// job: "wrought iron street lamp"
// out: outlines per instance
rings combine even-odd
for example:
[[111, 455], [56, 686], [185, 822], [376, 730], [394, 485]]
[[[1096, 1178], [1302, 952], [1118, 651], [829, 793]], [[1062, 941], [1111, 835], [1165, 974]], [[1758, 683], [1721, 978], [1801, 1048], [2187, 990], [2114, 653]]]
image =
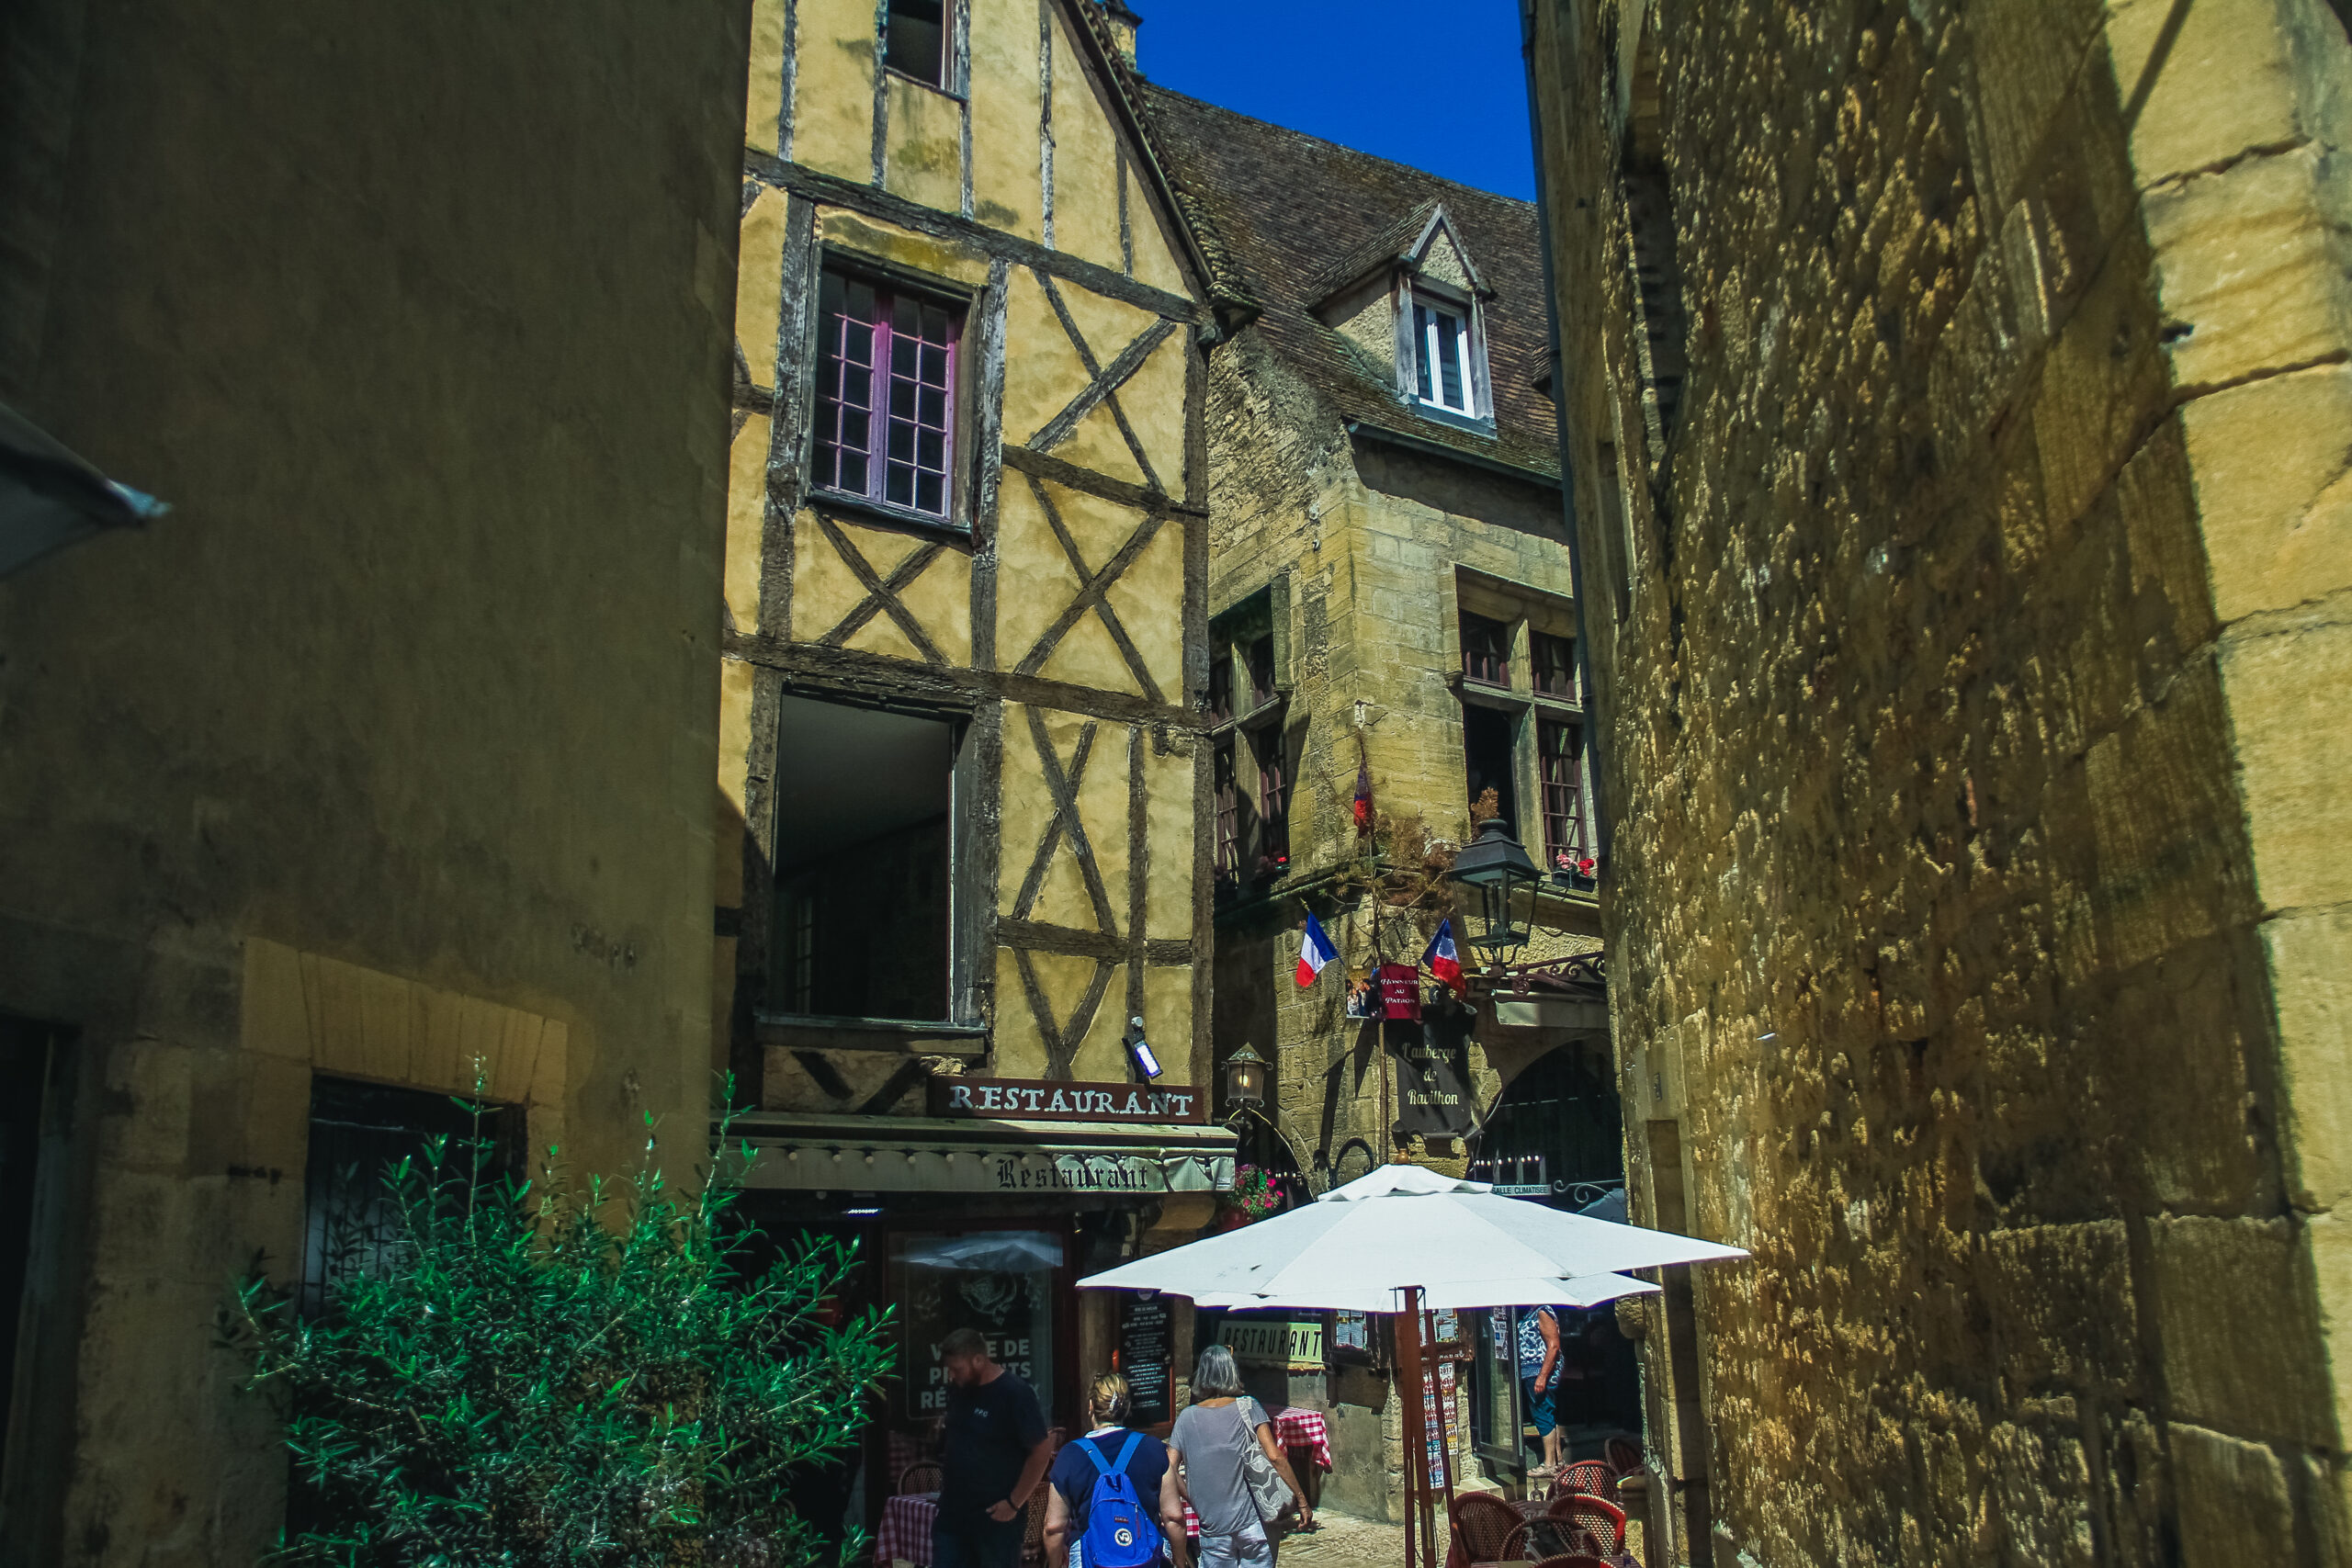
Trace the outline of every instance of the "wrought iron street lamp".
[[1490, 966], [1503, 964], [1510, 953], [1529, 942], [1530, 927], [1512, 921], [1513, 897], [1521, 889], [1532, 890], [1541, 879], [1539, 871], [1500, 818], [1489, 818], [1480, 826], [1478, 837], [1458, 854], [1450, 876], [1472, 890], [1478, 928], [1465, 937], [1469, 944], [1487, 956]]
[[1234, 1113], [1261, 1109], [1264, 1103], [1268, 1062], [1246, 1043], [1228, 1056], [1224, 1066], [1224, 1082], [1227, 1104]]

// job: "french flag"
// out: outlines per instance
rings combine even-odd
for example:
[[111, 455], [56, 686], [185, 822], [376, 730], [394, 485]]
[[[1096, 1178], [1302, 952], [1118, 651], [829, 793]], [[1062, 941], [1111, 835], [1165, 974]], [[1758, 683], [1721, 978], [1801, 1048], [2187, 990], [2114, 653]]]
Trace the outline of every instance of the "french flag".
[[1324, 967], [1337, 957], [1336, 948], [1310, 910], [1307, 915], [1295, 976], [1297, 984], [1301, 988], [1311, 985]]
[[1422, 958], [1422, 963], [1439, 981], [1446, 985], [1458, 997], [1466, 997], [1467, 988], [1451, 930], [1450, 919], [1442, 920]]

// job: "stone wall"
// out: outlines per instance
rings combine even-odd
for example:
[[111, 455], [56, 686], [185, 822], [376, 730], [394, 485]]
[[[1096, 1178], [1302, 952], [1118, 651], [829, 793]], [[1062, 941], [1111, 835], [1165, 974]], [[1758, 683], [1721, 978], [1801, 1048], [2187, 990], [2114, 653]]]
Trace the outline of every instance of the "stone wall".
[[368, 0], [321, 15], [182, 0], [139, 7], [35, 0], [0, 15], [0, 397], [107, 470], [173, 504], [168, 516], [39, 561], [0, 582], [0, 1049], [29, 1027], [62, 1032], [42, 1168], [44, 1203], [0, 1498], [0, 1563], [249, 1564], [277, 1530], [288, 1461], [213, 1326], [232, 1279], [260, 1257], [281, 1278], [300, 1259], [311, 1076], [319, 1071], [450, 1094], [484, 1083], [582, 1169], [626, 1169], [653, 1113], [686, 1165], [707, 1139], [712, 795], [734, 224], [749, 6], [710, 3], [671, 15], [594, 1], [560, 14], [495, 0], [435, 15]]
[[1751, 1247], [1754, 1263], [1704, 1271], [1647, 1309], [1651, 1450], [1670, 1479], [1675, 1562], [2335, 1563], [2350, 1551], [2335, 1325], [2352, 1298], [2337, 1227], [2352, 928], [2342, 676], [2352, 658], [2342, 470], [2352, 436], [2352, 316], [2340, 216], [2351, 46], [2321, 0], [1995, 0], [1974, 5], [1533, 0], [1528, 39], [1585, 570], [1615, 588], [1589, 606], [1615, 840], [1604, 910], [1635, 1215]]

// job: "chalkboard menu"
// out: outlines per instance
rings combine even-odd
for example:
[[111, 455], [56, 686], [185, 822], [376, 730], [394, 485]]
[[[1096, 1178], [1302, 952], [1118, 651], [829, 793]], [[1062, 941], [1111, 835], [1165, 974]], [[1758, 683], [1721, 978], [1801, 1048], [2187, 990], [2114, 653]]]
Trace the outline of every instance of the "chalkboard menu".
[[1173, 1419], [1170, 1376], [1172, 1325], [1169, 1299], [1161, 1295], [1149, 1298], [1131, 1297], [1125, 1303], [1121, 1324], [1119, 1368], [1128, 1382], [1133, 1402], [1130, 1424], [1142, 1427], [1156, 1425]]

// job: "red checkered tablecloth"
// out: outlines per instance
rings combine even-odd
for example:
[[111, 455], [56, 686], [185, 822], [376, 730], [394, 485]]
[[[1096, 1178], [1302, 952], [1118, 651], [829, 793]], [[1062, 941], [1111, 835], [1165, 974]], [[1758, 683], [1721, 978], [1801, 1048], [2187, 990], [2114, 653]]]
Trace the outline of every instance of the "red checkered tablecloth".
[[1277, 1441], [1284, 1450], [1306, 1450], [1318, 1469], [1328, 1472], [1333, 1468], [1326, 1417], [1323, 1412], [1301, 1407], [1284, 1407], [1271, 1413]]
[[877, 1530], [875, 1555], [877, 1564], [884, 1568], [897, 1560], [927, 1566], [933, 1558], [933, 1528], [936, 1517], [938, 1493], [896, 1495], [886, 1501]]
[[[905, 1562], [927, 1568], [933, 1558], [933, 1530], [938, 1509], [938, 1493], [896, 1495], [886, 1501], [876, 1538], [875, 1559], [878, 1568], [888, 1568], [893, 1562]], [[1199, 1529], [1197, 1516], [1188, 1504], [1185, 1510], [1188, 1535], [1197, 1540]]]

